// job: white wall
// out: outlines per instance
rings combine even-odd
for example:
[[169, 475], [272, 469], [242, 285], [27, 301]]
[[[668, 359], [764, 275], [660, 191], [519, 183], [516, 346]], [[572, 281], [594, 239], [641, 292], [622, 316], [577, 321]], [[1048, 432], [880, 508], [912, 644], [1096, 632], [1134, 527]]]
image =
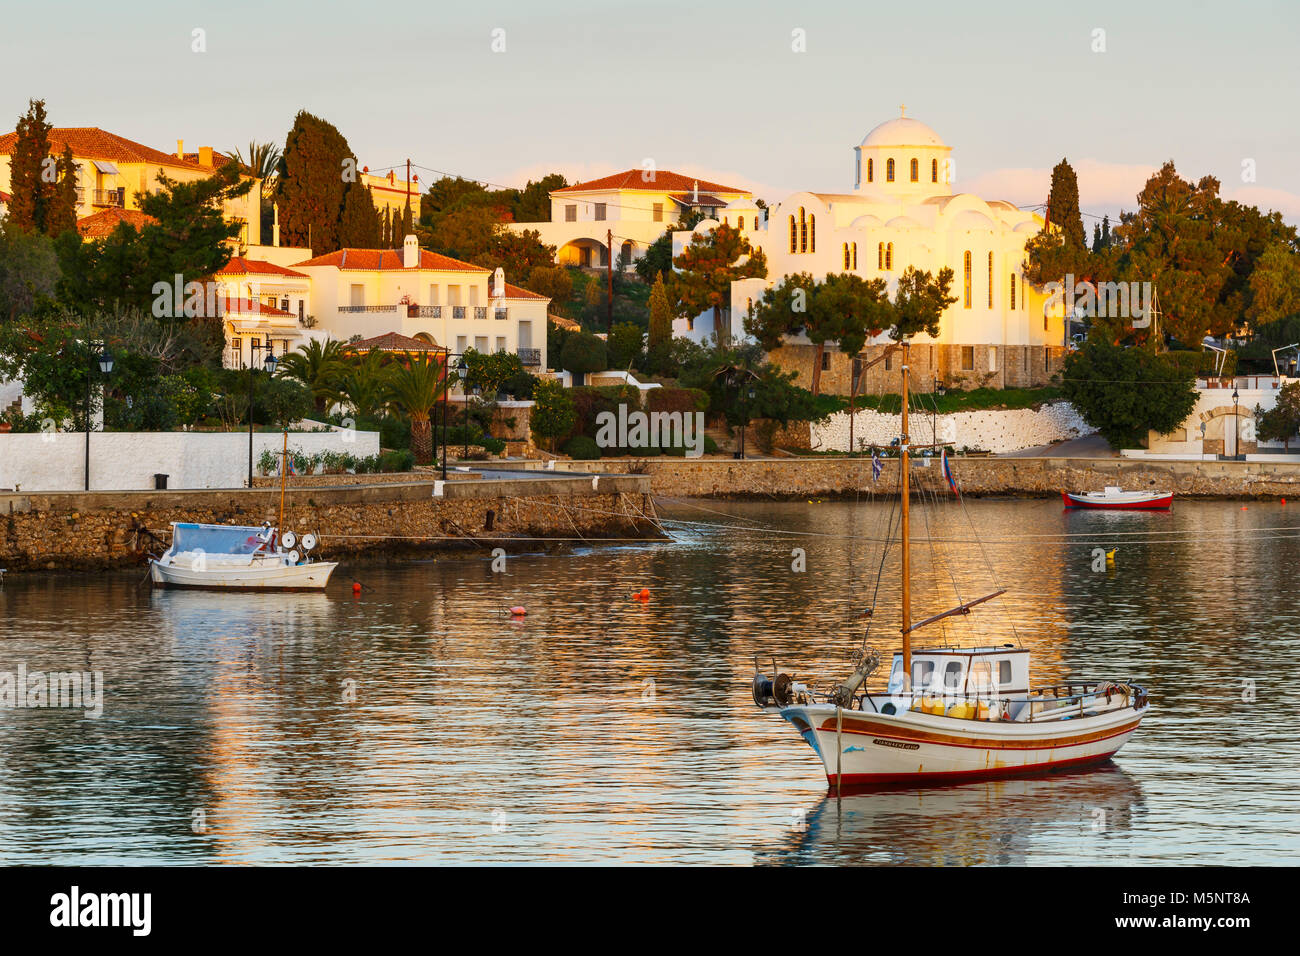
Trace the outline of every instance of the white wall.
[[[911, 440], [915, 445], [928, 444], [933, 440], [952, 442], [957, 450], [967, 447], [1003, 453], [1039, 446], [1088, 434], [1093, 431], [1068, 402], [1055, 402], [1036, 409], [986, 410], [939, 415], [936, 420], [922, 412], [910, 415]], [[887, 445], [898, 436], [900, 424], [899, 415], [866, 410], [856, 412], [853, 437], [855, 445], [864, 440], [869, 444]], [[830, 416], [826, 422], [813, 424], [811, 437], [813, 450], [848, 450], [849, 417], [846, 411]]]
[[[91, 490], [152, 490], [155, 473], [168, 474], [168, 489], [237, 488], [246, 486], [248, 467], [248, 432], [93, 432], [90, 437]], [[49, 433], [0, 434], [0, 488], [26, 492], [84, 489], [85, 432], [55, 432]], [[289, 447], [310, 454], [331, 451], [366, 457], [379, 453], [378, 432], [331, 431], [289, 433]], [[254, 433], [254, 465], [265, 448], [278, 452], [284, 446], [282, 433]]]

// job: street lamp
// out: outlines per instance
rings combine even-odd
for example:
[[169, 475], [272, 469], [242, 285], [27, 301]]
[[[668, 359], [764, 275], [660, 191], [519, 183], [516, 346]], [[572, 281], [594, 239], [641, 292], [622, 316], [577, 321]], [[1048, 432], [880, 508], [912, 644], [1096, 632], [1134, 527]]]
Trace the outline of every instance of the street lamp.
[[85, 491], [90, 491], [90, 433], [92, 425], [91, 387], [96, 361], [102, 376], [106, 378], [112, 372], [114, 361], [110, 353], [105, 349], [96, 357], [91, 343], [90, 352], [91, 360], [88, 366], [86, 397], [86, 426], [85, 449], [84, 486]]
[[[469, 433], [469, 422], [468, 411], [469, 407], [468, 400], [468, 395], [466, 395], [465, 412], [465, 420], [464, 433], [465, 447], [464, 458], [468, 461]], [[477, 385], [473, 387], [473, 394], [477, 400], [481, 392], [481, 388]]]
[[1233, 458], [1235, 461], [1238, 457], [1240, 435], [1240, 431], [1238, 413], [1239, 393], [1234, 383], [1234, 389], [1232, 395], [1234, 405], [1233, 420], [1234, 443], [1233, 444]]
[[745, 395], [746, 399], [742, 407], [742, 428], [740, 448], [740, 456], [741, 460], [745, 460], [746, 433], [749, 415], [749, 403], [753, 401], [756, 396], [755, 388], [751, 385], [746, 388]]
[[[253, 417], [254, 395], [254, 376], [256, 367], [252, 360], [254, 340], [250, 339], [249, 388], [249, 407], [248, 411], [249, 425], [248, 480], [248, 487], [252, 489], [254, 480], [254, 422]], [[271, 339], [267, 338], [267, 352], [264, 358], [263, 363], [268, 376], [273, 375], [277, 365], [277, 361], [272, 351]]]

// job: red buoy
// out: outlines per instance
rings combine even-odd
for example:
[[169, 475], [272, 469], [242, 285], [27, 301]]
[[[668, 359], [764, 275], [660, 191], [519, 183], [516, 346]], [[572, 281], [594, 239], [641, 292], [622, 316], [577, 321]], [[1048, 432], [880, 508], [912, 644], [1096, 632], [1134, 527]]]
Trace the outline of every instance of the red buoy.
[[522, 616], [526, 615], [526, 609], [522, 606], [515, 606], [510, 608], [510, 613], [515, 616]]
[[362, 585], [358, 582], [354, 582], [352, 586], [352, 590], [355, 595], [361, 593]]

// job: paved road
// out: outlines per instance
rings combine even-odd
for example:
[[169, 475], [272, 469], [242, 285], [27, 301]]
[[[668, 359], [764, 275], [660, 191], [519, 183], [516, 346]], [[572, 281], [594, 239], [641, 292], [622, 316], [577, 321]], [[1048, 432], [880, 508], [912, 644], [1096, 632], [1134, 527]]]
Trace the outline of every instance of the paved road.
[[1118, 458], [1118, 453], [1098, 434], [1092, 434], [1083, 437], [1047, 446], [1040, 446], [999, 454], [998, 457], [1024, 458], [1031, 457]]

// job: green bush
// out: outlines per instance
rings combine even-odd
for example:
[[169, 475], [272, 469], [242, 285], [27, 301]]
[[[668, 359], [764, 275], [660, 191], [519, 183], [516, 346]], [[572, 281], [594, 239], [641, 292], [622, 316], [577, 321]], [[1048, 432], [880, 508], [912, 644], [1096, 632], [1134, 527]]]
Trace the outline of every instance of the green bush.
[[379, 458], [379, 469], [384, 472], [404, 472], [411, 471], [415, 465], [414, 453], [409, 449], [383, 451]]
[[584, 435], [578, 435], [568, 441], [563, 448], [564, 453], [574, 460], [596, 460], [601, 458], [601, 450], [597, 445], [594, 439]]

